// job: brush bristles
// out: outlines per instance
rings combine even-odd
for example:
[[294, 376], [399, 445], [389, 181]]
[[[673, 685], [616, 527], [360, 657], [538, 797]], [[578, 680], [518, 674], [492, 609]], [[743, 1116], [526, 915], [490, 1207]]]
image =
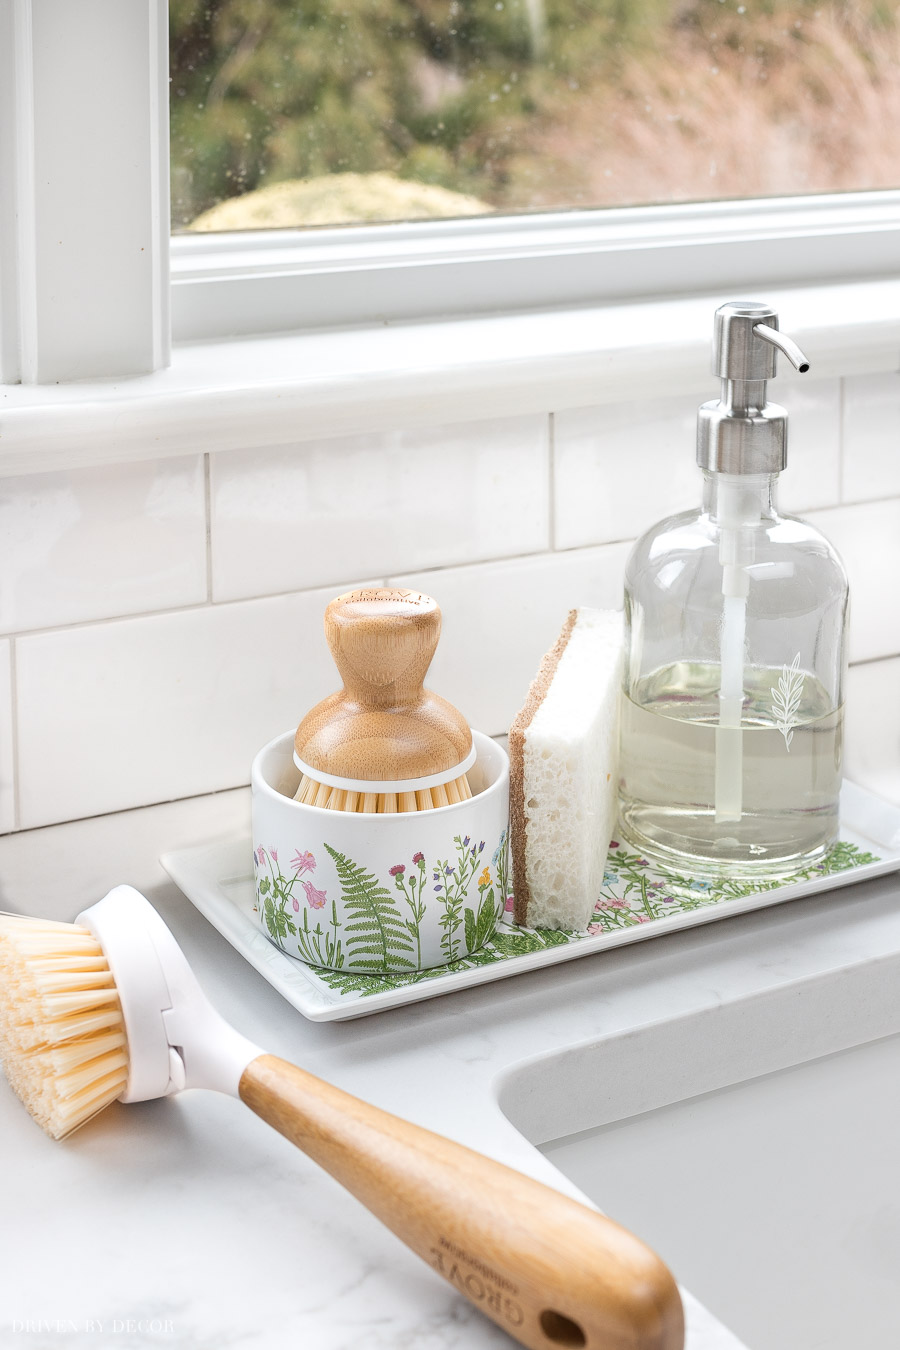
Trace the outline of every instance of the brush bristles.
[[99, 943], [85, 927], [49, 921], [0, 915], [0, 1060], [10, 1084], [39, 1124], [56, 1140], [68, 1135], [122, 1094], [128, 1077], [127, 1042], [120, 1003], [109, 967]]
[[394, 814], [429, 810], [471, 799], [472, 793], [466, 774], [448, 783], [427, 789], [400, 793], [365, 793], [341, 789], [320, 783], [304, 773], [293, 800], [309, 805], [347, 812]]

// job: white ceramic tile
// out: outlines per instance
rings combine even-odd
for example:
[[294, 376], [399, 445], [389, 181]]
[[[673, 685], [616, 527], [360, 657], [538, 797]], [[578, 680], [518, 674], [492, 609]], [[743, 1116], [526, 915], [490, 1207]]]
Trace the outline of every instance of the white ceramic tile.
[[11, 695], [11, 644], [9, 640], [0, 640], [0, 835], [15, 829], [15, 810], [13, 736], [13, 721]]
[[[703, 479], [695, 461], [696, 401], [694, 395], [565, 411], [554, 416], [556, 547], [566, 548], [635, 537], [664, 517], [699, 506]], [[790, 513], [839, 503], [839, 382], [835, 380], [804, 382], [798, 379], [782, 394], [789, 409], [789, 464], [779, 483], [778, 501]]]
[[779, 377], [769, 385], [769, 398], [787, 408], [788, 415], [788, 463], [779, 480], [777, 497], [779, 506], [788, 513], [801, 513], [814, 509], [837, 505], [840, 500], [840, 380], [812, 380], [791, 370], [786, 360], [779, 358]]
[[622, 603], [624, 564], [631, 547], [627, 542], [602, 547], [404, 576], [396, 583], [422, 589], [438, 598], [443, 614], [442, 638], [426, 683], [459, 707], [472, 725], [489, 734], [504, 734], [523, 701], [545, 651], [552, 645], [570, 609], [580, 605], [620, 608]]
[[264, 743], [300, 720], [308, 708], [340, 684], [323, 635], [322, 614], [334, 590], [321, 591], [190, 610], [35, 635], [16, 640], [21, 824], [28, 827], [221, 789], [248, 782], [251, 758]]
[[688, 396], [564, 411], [554, 416], [555, 494], [555, 544], [562, 549], [637, 537], [659, 519], [700, 504], [703, 480], [695, 461], [696, 397]]
[[202, 456], [191, 456], [0, 479], [0, 631], [19, 631], [203, 602], [206, 597], [206, 531]]
[[850, 667], [846, 705], [846, 725], [844, 771], [848, 778], [900, 805], [900, 657]]
[[549, 522], [548, 450], [549, 420], [546, 416], [528, 416], [416, 431], [373, 434], [296, 447], [214, 455], [211, 462], [211, 526], [214, 599], [218, 601], [328, 584], [355, 571], [378, 574], [540, 551], [548, 546]]
[[837, 548], [848, 571], [851, 592], [850, 657], [852, 661], [867, 661], [900, 653], [900, 500], [890, 500], [843, 507], [811, 514], [809, 518]]
[[844, 440], [842, 497], [847, 501], [860, 501], [900, 494], [900, 373], [852, 376], [845, 379], [843, 428]]

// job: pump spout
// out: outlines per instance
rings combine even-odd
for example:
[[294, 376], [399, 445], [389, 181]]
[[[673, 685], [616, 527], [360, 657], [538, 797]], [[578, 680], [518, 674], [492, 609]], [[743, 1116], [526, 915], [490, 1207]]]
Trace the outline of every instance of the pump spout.
[[809, 361], [796, 343], [777, 329], [765, 324], [760, 323], [753, 326], [752, 332], [756, 336], [769, 343], [783, 353], [800, 373], [806, 373], [809, 369]]

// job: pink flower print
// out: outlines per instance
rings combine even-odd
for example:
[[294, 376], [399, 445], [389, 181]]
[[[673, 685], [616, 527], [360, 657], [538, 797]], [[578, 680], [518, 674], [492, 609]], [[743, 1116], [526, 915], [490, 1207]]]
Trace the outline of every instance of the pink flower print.
[[315, 888], [311, 882], [307, 881], [301, 883], [304, 888], [309, 906], [314, 909], [319, 909], [323, 908], [326, 902], [326, 892]]
[[393, 877], [402, 876], [405, 872], [405, 864], [398, 864], [393, 866], [389, 870], [389, 874]]
[[424, 856], [422, 852], [418, 852], [413, 855], [412, 862], [417, 865], [424, 863]]
[[645, 923], [650, 921], [649, 916], [645, 915], [634, 915], [633, 917], [637, 923]]
[[270, 853], [271, 859], [277, 863], [278, 855], [277, 851], [273, 849]]
[[291, 863], [292, 870], [299, 875], [308, 871], [314, 871], [316, 867], [316, 861], [314, 856], [310, 851], [301, 852], [297, 849]]
[[596, 935], [603, 932], [603, 928], [601, 924], [598, 923], [588, 924], [587, 932], [591, 935]]
[[514, 911], [515, 902], [514, 897], [515, 896], [511, 895], [507, 897], [504, 908], [507, 913]]
[[613, 849], [620, 848], [620, 843], [614, 840], [610, 842], [609, 847]]
[[604, 909], [627, 909], [628, 907], [625, 901], [619, 898], [615, 898], [610, 900], [604, 900], [599, 903], [599, 908]]
[[257, 860], [261, 866], [265, 861], [267, 856], [264, 848], [261, 845], [257, 851]]
[[293, 908], [295, 912], [299, 912], [300, 907], [299, 902], [296, 898], [293, 898], [292, 901]]

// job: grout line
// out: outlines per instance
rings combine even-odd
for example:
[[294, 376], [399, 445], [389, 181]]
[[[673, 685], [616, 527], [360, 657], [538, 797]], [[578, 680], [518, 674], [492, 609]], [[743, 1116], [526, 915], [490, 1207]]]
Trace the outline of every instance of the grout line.
[[72, 825], [82, 825], [89, 821], [153, 810], [183, 803], [221, 796], [238, 792], [249, 792], [251, 786], [248, 782], [209, 791], [138, 804], [128, 807], [122, 807], [84, 817], [73, 817], [20, 828], [0, 836], [0, 842], [10, 838], [13, 834], [24, 835], [41, 831], [57, 829]]
[[205, 600], [166, 608], [126, 613], [31, 629], [0, 632], [0, 638], [25, 639], [52, 634], [157, 618], [186, 613], [225, 609], [231, 606], [254, 604], [261, 601], [280, 599], [288, 596], [310, 594], [341, 587], [345, 589], [359, 582], [355, 578], [339, 580], [303, 589], [264, 593], [212, 602]]
[[20, 759], [18, 703], [18, 683], [15, 639], [9, 639], [11, 735], [11, 748], [13, 791], [13, 831], [19, 831], [21, 819], [19, 763]]
[[211, 524], [211, 457], [208, 452], [203, 455], [204, 463], [204, 494], [205, 528], [207, 603], [213, 604], [212, 583], [212, 547]]
[[574, 554], [591, 552], [634, 544], [634, 536], [587, 545], [579, 545], [553, 551], [542, 549], [534, 552], [479, 559], [463, 563], [443, 564], [392, 574], [388, 583], [395, 586], [401, 578], [412, 576], [431, 575], [440, 572], [468, 571], [475, 568], [486, 567], [502, 563], [530, 562], [542, 558], [549, 560]]
[[548, 534], [549, 547], [551, 551], [556, 551], [556, 494], [555, 471], [555, 443], [556, 433], [554, 412], [549, 412], [548, 417], [548, 498], [549, 513]]
[[890, 503], [900, 503], [900, 494], [892, 493], [883, 496], [861, 499], [852, 499], [838, 502], [830, 506], [819, 506], [805, 509], [805, 514], [811, 516], [826, 511], [831, 511], [841, 509], [854, 509], [860, 507], [868, 507]]
[[857, 660], [848, 663], [850, 669], [862, 666], [872, 665], [900, 659], [900, 652], [891, 653]]

